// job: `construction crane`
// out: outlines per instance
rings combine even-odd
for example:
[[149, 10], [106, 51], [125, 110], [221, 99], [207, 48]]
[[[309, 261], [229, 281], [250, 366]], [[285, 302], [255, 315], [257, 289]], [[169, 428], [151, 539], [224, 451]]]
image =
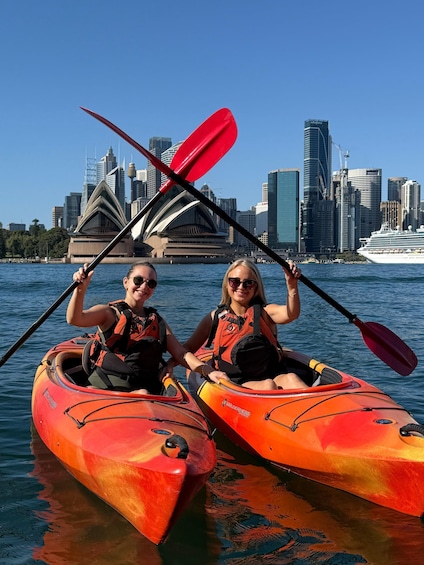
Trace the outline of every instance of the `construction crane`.
[[[347, 165], [347, 159], [350, 157], [348, 149], [344, 152], [340, 145], [336, 144], [337, 143], [332, 142], [334, 146], [338, 149], [339, 154], [340, 166], [340, 171], [341, 171], [348, 168]], [[343, 164], [342, 158], [344, 158], [344, 162]]]

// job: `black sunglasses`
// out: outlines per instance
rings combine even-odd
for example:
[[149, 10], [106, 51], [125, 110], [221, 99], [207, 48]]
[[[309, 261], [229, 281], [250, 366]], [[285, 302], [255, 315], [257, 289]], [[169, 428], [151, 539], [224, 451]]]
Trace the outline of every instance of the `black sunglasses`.
[[134, 276], [133, 278], [133, 282], [136, 286], [140, 286], [144, 283], [146, 283], [148, 287], [152, 289], [156, 288], [157, 284], [157, 281], [153, 279], [147, 279], [141, 276]]
[[252, 279], [248, 279], [242, 280], [240, 278], [236, 277], [232, 277], [228, 278], [228, 283], [232, 290], [237, 290], [241, 284], [244, 289], [251, 289], [257, 285], [257, 281]]

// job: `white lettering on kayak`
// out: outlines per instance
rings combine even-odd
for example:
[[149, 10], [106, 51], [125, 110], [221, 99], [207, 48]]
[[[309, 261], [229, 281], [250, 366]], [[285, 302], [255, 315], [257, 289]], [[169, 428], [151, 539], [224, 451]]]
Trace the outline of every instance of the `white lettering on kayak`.
[[242, 408], [233, 404], [229, 401], [225, 399], [224, 399], [222, 403], [222, 405], [227, 407], [236, 411], [242, 416], [247, 418], [250, 417], [251, 413], [249, 411]]
[[44, 396], [47, 400], [51, 408], [53, 408], [53, 409], [57, 407], [57, 405], [53, 398], [51, 396], [47, 388], [43, 393]]

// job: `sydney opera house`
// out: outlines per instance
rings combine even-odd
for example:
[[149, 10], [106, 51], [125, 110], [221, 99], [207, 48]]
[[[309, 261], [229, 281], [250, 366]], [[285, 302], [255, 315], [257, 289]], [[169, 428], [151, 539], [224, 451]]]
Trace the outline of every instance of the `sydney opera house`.
[[[226, 240], [226, 234], [218, 232], [217, 226], [208, 208], [180, 187], [174, 187], [145, 214], [141, 214], [140, 220], [131, 231], [120, 240], [104, 261], [126, 263], [136, 257], [145, 257], [152, 261], [168, 263], [199, 262], [219, 263], [232, 261], [234, 250]], [[121, 206], [114, 193], [105, 181], [101, 181], [94, 190], [71, 238], [68, 249], [67, 261], [73, 263], [89, 262], [101, 252], [111, 240], [123, 230], [128, 223]]]

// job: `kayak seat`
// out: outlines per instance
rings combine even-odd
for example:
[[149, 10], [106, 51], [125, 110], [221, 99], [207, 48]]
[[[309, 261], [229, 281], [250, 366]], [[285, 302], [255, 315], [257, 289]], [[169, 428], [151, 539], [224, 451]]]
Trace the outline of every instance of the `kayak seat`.
[[339, 383], [341, 383], [343, 379], [342, 378], [341, 374], [337, 371], [331, 368], [327, 367], [325, 367], [321, 372], [319, 384], [322, 385], [329, 385]]

